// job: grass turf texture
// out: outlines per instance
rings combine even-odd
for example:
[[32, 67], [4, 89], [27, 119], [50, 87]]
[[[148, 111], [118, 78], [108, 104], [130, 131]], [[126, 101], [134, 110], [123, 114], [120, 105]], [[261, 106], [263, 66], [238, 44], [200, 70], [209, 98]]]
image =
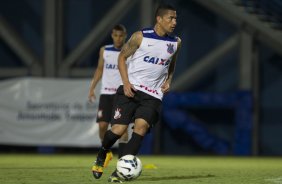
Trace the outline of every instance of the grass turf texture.
[[[136, 184], [143, 183], [166, 184], [237, 184], [273, 184], [282, 183], [282, 158], [264, 158], [260, 157], [256, 158], [248, 157], [193, 157], [189, 156], [185, 157], [161, 156], [140, 156], [143, 165], [150, 164], [156, 165], [157, 169], [143, 169], [142, 175], [136, 180], [125, 183], [132, 183]], [[94, 179], [91, 172], [91, 165], [96, 155], [10, 155], [2, 154], [0, 157], [0, 183], [3, 184], [94, 184], [98, 184], [107, 183], [108, 177], [115, 168], [116, 158], [112, 161], [106, 169], [102, 177], [98, 180]]]

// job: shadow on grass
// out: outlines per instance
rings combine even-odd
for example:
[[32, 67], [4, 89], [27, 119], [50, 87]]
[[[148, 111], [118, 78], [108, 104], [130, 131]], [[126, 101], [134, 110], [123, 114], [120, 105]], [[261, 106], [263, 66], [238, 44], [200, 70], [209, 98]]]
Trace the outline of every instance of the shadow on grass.
[[146, 181], [154, 181], [169, 180], [181, 180], [194, 179], [209, 178], [215, 177], [215, 175], [211, 175], [210, 174], [206, 175], [202, 175], [186, 176], [174, 176], [158, 177], [152, 177], [144, 178], [140, 178], [137, 180]]

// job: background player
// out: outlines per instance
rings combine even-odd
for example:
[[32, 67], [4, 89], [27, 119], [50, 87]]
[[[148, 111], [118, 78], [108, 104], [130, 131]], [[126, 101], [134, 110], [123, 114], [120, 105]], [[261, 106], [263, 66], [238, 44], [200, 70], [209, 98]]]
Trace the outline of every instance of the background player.
[[[107, 45], [100, 48], [99, 56], [98, 65], [93, 77], [90, 87], [88, 97], [90, 102], [92, 102], [96, 99], [95, 90], [97, 84], [102, 77], [101, 93], [99, 102], [99, 106], [97, 116], [97, 122], [99, 125], [99, 136], [102, 143], [106, 131], [107, 131], [108, 127], [111, 117], [112, 107], [115, 94], [118, 87], [121, 83], [121, 79], [120, 74], [118, 70], [118, 56], [120, 52], [123, 45], [124, 45], [127, 34], [126, 28], [120, 24], [113, 27], [111, 35], [113, 41], [113, 45]], [[119, 156], [121, 155], [121, 151], [128, 139], [127, 130], [119, 140]], [[111, 151], [108, 151], [106, 159], [104, 165], [106, 167], [113, 156]]]

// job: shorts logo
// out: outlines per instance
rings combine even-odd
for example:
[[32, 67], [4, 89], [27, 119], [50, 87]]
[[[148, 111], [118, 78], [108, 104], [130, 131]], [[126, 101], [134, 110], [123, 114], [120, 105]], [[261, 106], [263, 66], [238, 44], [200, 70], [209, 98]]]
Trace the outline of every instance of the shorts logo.
[[114, 119], [119, 119], [121, 116], [121, 112], [120, 114], [121, 109], [119, 108], [118, 107], [115, 111]]
[[167, 51], [169, 54], [173, 54], [174, 51], [173, 44], [169, 43], [168, 45], [167, 43], [167, 48], [168, 46]]
[[99, 110], [97, 115], [99, 119], [100, 118], [103, 116], [103, 111], [101, 110]]

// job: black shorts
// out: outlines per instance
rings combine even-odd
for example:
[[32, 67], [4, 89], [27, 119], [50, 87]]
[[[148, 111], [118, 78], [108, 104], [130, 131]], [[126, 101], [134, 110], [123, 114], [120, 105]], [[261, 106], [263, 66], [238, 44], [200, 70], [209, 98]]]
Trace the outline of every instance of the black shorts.
[[99, 105], [98, 109], [96, 122], [98, 122], [98, 123], [102, 121], [107, 122], [109, 123], [111, 119], [112, 109], [115, 95], [109, 95], [104, 94], [100, 95]]
[[158, 99], [141, 91], [136, 91], [134, 97], [130, 98], [124, 95], [123, 86], [120, 86], [117, 91], [113, 107], [111, 122], [113, 124], [120, 124], [129, 125], [132, 121], [133, 118], [136, 119], [140, 118], [143, 119], [152, 127], [158, 122], [160, 114], [161, 104], [161, 100]]

